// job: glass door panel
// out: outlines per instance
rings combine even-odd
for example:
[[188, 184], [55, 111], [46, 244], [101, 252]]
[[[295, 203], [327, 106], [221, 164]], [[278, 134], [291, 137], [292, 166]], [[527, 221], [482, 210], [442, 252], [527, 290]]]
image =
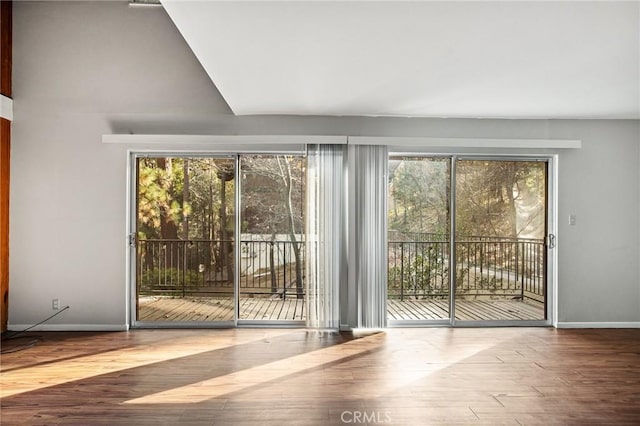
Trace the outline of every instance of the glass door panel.
[[517, 161], [462, 159], [456, 162], [455, 281], [455, 319], [465, 321], [495, 321], [544, 320], [546, 316], [546, 251], [545, 240], [547, 224], [547, 163], [542, 161]]
[[242, 155], [240, 159], [241, 183], [240, 187], [241, 223], [240, 246], [239, 311], [239, 320], [252, 321], [302, 321], [306, 319], [304, 274], [305, 268], [305, 246], [304, 230], [306, 159], [300, 156], [282, 155]]
[[450, 291], [449, 266], [450, 238], [450, 186], [451, 160], [447, 158], [415, 157], [391, 157], [389, 161], [388, 200], [388, 261], [387, 318], [391, 321], [418, 321], [449, 319]]
[[235, 263], [234, 245], [235, 237], [235, 158], [140, 157], [136, 160], [136, 321], [144, 323], [167, 323], [226, 322], [235, 320], [234, 285]]

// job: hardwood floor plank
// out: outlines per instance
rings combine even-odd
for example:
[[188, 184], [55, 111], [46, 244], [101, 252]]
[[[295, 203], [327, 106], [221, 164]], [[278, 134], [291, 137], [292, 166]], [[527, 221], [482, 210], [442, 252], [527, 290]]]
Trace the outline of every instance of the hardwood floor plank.
[[[408, 328], [368, 334], [324, 333], [303, 329], [149, 330], [103, 333], [37, 333], [45, 338], [41, 343], [22, 352], [3, 354], [0, 359], [1, 424], [81, 424], [306, 425], [353, 424], [353, 412], [368, 416], [368, 424], [384, 424], [388, 415], [391, 424], [411, 425], [438, 424], [611, 424], [632, 425], [640, 423], [640, 330], [559, 330], [548, 328], [496, 328], [492, 329]], [[304, 305], [300, 300], [289, 305], [294, 312]], [[3, 341], [3, 349], [13, 342]]]

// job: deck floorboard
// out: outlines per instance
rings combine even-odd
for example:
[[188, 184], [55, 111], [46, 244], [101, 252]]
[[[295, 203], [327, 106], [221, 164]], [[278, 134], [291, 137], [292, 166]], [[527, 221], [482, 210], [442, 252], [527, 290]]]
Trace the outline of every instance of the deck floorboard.
[[[138, 320], [144, 322], [169, 322], [176, 321], [187, 322], [228, 321], [233, 320], [234, 312], [233, 300], [229, 298], [215, 297], [170, 297], [152, 296], [150, 297], [141, 297], [139, 301]], [[519, 300], [456, 300], [455, 320], [537, 320], [544, 319], [544, 304], [535, 302], [523, 302]], [[283, 299], [276, 297], [257, 297], [255, 298], [241, 298], [239, 305], [240, 309], [240, 320], [272, 321], [302, 321], [306, 320], [305, 300], [293, 298]], [[449, 318], [449, 300], [418, 300], [410, 299], [402, 301], [396, 299], [387, 301], [388, 320], [439, 320]]]

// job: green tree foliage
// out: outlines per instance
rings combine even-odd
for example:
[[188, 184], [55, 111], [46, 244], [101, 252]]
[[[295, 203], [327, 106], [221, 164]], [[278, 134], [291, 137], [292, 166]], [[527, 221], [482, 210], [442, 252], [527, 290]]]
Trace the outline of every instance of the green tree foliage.
[[540, 162], [463, 160], [457, 163], [456, 186], [456, 216], [457, 234], [465, 236], [483, 236], [516, 238], [524, 236], [532, 238], [542, 238], [544, 234], [545, 192], [545, 164]]
[[[503, 289], [502, 277], [491, 275], [490, 271], [524, 265], [520, 243], [515, 243], [517, 238], [543, 239], [545, 232], [546, 163], [533, 161], [507, 161], [457, 160], [456, 165], [456, 285], [460, 295], [469, 282], [475, 291], [496, 292]], [[449, 237], [450, 171], [450, 159], [401, 157], [391, 159], [389, 178], [389, 272], [388, 289], [390, 297], [437, 297], [448, 292], [448, 245]]]
[[[304, 233], [304, 217], [305, 207], [304, 203], [306, 170], [304, 158], [295, 156], [266, 156], [257, 155], [241, 157], [242, 189], [241, 204], [242, 210], [242, 230], [249, 233], [261, 235], [266, 239], [274, 241], [276, 234], [286, 234], [291, 244], [294, 257], [296, 294], [298, 298], [303, 298], [304, 288], [302, 276], [303, 271], [302, 245], [300, 239], [300, 234]], [[271, 271], [273, 276], [276, 269], [271, 256]]]
[[142, 158], [139, 164], [138, 189], [138, 231], [143, 238], [176, 238], [170, 224], [175, 228], [180, 223], [184, 210], [189, 208], [182, 205], [181, 200], [176, 197], [176, 191], [181, 188], [181, 176], [178, 169], [179, 163], [169, 158]]
[[[542, 238], [544, 234], [545, 199], [545, 164], [540, 162], [515, 161], [459, 160], [456, 166], [456, 227], [458, 236], [485, 236], [515, 238], [519, 237]], [[389, 187], [389, 228], [392, 232], [417, 235], [422, 232], [431, 235], [446, 235], [449, 231], [449, 160], [434, 158], [405, 158], [394, 158], [390, 162]]]
[[[141, 158], [139, 163], [138, 172], [138, 230], [141, 238], [150, 239], [180, 238], [185, 239], [212, 239], [220, 237], [222, 233], [233, 229], [234, 189], [233, 160], [227, 159], [193, 158]], [[227, 196], [225, 201], [221, 196], [223, 190]], [[221, 217], [226, 217], [225, 221], [221, 224]]]
[[[147, 268], [171, 268], [177, 272], [183, 268], [199, 268], [204, 265], [206, 281], [231, 281], [234, 275], [235, 203], [235, 159], [193, 158], [159, 158], [139, 158], [138, 169], [138, 235], [141, 240], [159, 240], [155, 255], [150, 249], [142, 253]], [[303, 270], [300, 235], [304, 232], [304, 212], [305, 158], [290, 156], [241, 156], [242, 192], [241, 196], [242, 216], [242, 232], [262, 235], [266, 241], [272, 241], [276, 234], [288, 236], [295, 260], [297, 294], [301, 298], [303, 294], [302, 271]], [[183, 262], [191, 262], [196, 249], [190, 245], [195, 241], [199, 247], [197, 263], [184, 266]], [[144, 277], [157, 278], [158, 274], [151, 276], [149, 271]]]
[[[152, 246], [150, 241], [141, 252], [144, 268], [171, 268], [177, 270], [184, 267], [187, 260], [191, 262], [187, 267], [194, 268], [204, 265], [207, 279], [213, 281], [233, 281], [233, 271], [234, 187], [234, 161], [230, 159], [157, 157], [139, 159], [137, 200], [138, 212], [138, 235], [141, 240], [159, 240], [160, 245]], [[177, 240], [207, 240], [206, 245], [198, 244], [199, 250]]]
[[389, 229], [401, 233], [424, 233], [440, 235], [448, 234], [449, 214], [449, 164], [447, 160], [439, 159], [421, 159], [404, 158], [390, 160], [389, 211]]
[[242, 213], [242, 232], [264, 235], [284, 234], [291, 235], [295, 242], [295, 237], [304, 231], [305, 162], [304, 158], [295, 156], [271, 156], [256, 155], [241, 157], [242, 189], [241, 201]]

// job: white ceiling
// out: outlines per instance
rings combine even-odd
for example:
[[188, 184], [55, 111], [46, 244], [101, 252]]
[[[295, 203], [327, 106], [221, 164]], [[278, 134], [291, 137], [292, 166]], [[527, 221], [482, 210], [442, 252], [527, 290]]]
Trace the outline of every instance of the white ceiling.
[[164, 7], [216, 86], [235, 114], [358, 115], [427, 117], [520, 118], [640, 118], [640, 2], [601, 1], [597, 2], [561, 1], [436, 2], [432, 1], [218, 1], [162, 0]]

